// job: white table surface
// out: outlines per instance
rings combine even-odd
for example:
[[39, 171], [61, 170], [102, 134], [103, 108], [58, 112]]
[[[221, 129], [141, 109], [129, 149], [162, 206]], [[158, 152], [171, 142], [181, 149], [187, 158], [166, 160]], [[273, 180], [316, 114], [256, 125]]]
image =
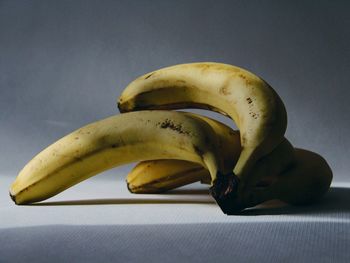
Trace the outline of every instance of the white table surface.
[[328, 262], [350, 262], [350, 184], [334, 183], [330, 191], [321, 203], [305, 207], [293, 207], [284, 205], [278, 202], [271, 202], [257, 208], [251, 209], [239, 216], [225, 216], [209, 195], [206, 186], [195, 184], [161, 195], [137, 195], [129, 193], [123, 180], [113, 180], [109, 178], [92, 178], [38, 205], [16, 206], [8, 197], [8, 189], [13, 178], [2, 176], [0, 190], [0, 262], [180, 262]]

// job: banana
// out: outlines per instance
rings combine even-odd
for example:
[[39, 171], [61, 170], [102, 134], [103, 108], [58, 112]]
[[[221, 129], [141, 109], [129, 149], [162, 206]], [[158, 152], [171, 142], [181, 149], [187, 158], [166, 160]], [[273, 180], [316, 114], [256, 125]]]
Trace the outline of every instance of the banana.
[[154, 194], [161, 193], [189, 184], [199, 181], [203, 179], [210, 182], [210, 176], [205, 168], [204, 169], [198, 164], [181, 160], [152, 160], [150, 161], [144, 161], [137, 164], [128, 175], [126, 179], [128, 189], [131, 193], [140, 194]]
[[[282, 163], [277, 168], [273, 159], [284, 160], [277, 155], [271, 156], [269, 161], [261, 161], [252, 171], [264, 170], [264, 173], [245, 201], [246, 207], [251, 207], [272, 199], [278, 199], [293, 205], [302, 205], [314, 203], [320, 199], [329, 189], [332, 179], [332, 171], [324, 158], [313, 152], [296, 148], [295, 151], [295, 160], [286, 165]], [[203, 183], [210, 184], [210, 176], [207, 170], [197, 164], [181, 160], [154, 160], [141, 162], [134, 167], [127, 177], [127, 182], [129, 190], [133, 193], [140, 194], [152, 194], [161, 193], [189, 184], [200, 181]]]
[[242, 195], [254, 183], [251, 171], [257, 161], [264, 156], [268, 154], [283, 141], [287, 123], [287, 114], [283, 103], [277, 94], [265, 81], [253, 74], [241, 68], [226, 64], [207, 62], [175, 65], [151, 72], [139, 77], [130, 83], [121, 94], [118, 102], [119, 112], [125, 112], [149, 109], [164, 109], [199, 108], [212, 110], [228, 116], [233, 119], [240, 131], [240, 138], [242, 149], [238, 160], [233, 170], [233, 176], [227, 179], [222, 177], [218, 178], [214, 175], [211, 179], [212, 191], [218, 203], [222, 202], [222, 199], [235, 201], [236, 196]]
[[160, 159], [177, 159], [190, 161], [198, 164], [206, 168], [212, 176], [225, 175], [231, 172], [233, 167], [226, 167], [217, 147], [218, 143], [217, 136], [212, 127], [200, 118], [194, 117], [190, 114], [173, 111], [140, 111], [113, 116], [87, 125], [67, 135], [46, 148], [36, 156], [22, 169], [10, 188], [10, 196], [16, 204], [26, 204], [41, 201], [51, 197], [80, 182], [105, 170], [124, 164], [137, 161]]

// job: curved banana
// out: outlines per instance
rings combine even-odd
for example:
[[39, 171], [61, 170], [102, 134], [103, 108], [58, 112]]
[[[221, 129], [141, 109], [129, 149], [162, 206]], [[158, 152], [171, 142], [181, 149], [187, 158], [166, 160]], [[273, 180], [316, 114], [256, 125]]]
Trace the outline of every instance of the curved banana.
[[[242, 193], [247, 186], [253, 184], [250, 174], [252, 168], [259, 159], [273, 150], [284, 138], [287, 122], [287, 114], [283, 103], [277, 94], [265, 81], [253, 74], [241, 68], [226, 64], [207, 62], [175, 65], [148, 73], [131, 82], [122, 93], [118, 102], [118, 107], [121, 112], [149, 109], [164, 109], [197, 108], [209, 109], [226, 115], [232, 118], [240, 130], [242, 151], [233, 171], [234, 175], [230, 177], [229, 185], [220, 183], [215, 176], [211, 178], [213, 186], [212, 190], [219, 196], [226, 199], [234, 198], [238, 192]], [[222, 202], [218, 198], [216, 202]]]
[[25, 204], [45, 200], [82, 181], [105, 170], [124, 164], [137, 161], [157, 159], [181, 159], [197, 163], [205, 167], [213, 175], [230, 173], [233, 167], [226, 167], [218, 151], [217, 135], [206, 122], [189, 114], [173, 111], [141, 111], [113, 116], [87, 125], [67, 135], [45, 149], [36, 156], [23, 168], [10, 188], [10, 195], [16, 204]]
[[[290, 204], [297, 205], [302, 205], [312, 203], [320, 199], [329, 189], [332, 179], [332, 171], [324, 158], [313, 152], [296, 148], [295, 151], [295, 160], [287, 165], [280, 163], [277, 168], [275, 164], [283, 160], [283, 157], [275, 154], [266, 161], [261, 161], [253, 171], [259, 170], [264, 172], [255, 186], [251, 191], [246, 198], [245, 203], [247, 207], [251, 207], [266, 201], [274, 199], [279, 199]], [[161, 193], [189, 184], [200, 181], [206, 184], [210, 184], [210, 176], [207, 170], [197, 164], [191, 162], [180, 160], [155, 160], [151, 161], [144, 161], [137, 164], [127, 176], [127, 182], [130, 192], [137, 194], [152, 194]]]
[[203, 180], [206, 183], [210, 183], [210, 176], [205, 168], [204, 169], [198, 164], [181, 160], [160, 160], [143, 161], [137, 164], [129, 173], [126, 179], [127, 187], [131, 193], [140, 194], [156, 194], [161, 193], [186, 185]]

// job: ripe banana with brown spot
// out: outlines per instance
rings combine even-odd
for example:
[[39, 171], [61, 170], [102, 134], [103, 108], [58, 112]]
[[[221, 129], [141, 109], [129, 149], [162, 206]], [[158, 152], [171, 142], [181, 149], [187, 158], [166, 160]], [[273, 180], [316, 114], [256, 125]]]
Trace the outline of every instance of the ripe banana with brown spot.
[[80, 182], [105, 170], [124, 164], [137, 161], [160, 159], [178, 159], [194, 162], [206, 168], [213, 177], [221, 174], [225, 175], [232, 172], [232, 166], [226, 168], [219, 151], [217, 135], [213, 130], [211, 126], [200, 118], [194, 117], [190, 114], [173, 111], [140, 111], [113, 116], [87, 125], [67, 135], [46, 148], [36, 156], [23, 168], [10, 188], [10, 194], [15, 204], [26, 204], [41, 201], [51, 197]]
[[122, 93], [118, 102], [118, 106], [121, 112], [125, 112], [148, 109], [164, 109], [199, 108], [213, 110], [231, 117], [235, 122], [240, 131], [242, 151], [233, 171], [234, 175], [228, 179], [212, 177], [212, 187], [211, 192], [216, 199], [218, 203], [236, 199], [237, 195], [241, 195], [249, 185], [253, 185], [251, 174], [251, 170], [259, 159], [268, 154], [279, 144], [283, 141], [287, 123], [287, 117], [284, 105], [277, 93], [263, 80], [257, 76], [241, 68], [225, 64], [208, 62], [183, 64], [164, 68], [146, 74], [131, 82]]

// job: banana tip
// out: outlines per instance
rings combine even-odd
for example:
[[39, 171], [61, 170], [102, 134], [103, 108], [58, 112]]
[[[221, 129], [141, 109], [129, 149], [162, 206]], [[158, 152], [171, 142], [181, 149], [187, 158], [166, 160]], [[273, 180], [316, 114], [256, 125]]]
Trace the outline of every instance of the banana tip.
[[10, 197], [15, 204], [18, 205], [17, 201], [16, 200], [15, 195], [12, 195], [11, 190], [9, 193]]
[[123, 103], [122, 99], [121, 101], [120, 99], [117, 103], [118, 108], [121, 114], [122, 113], [128, 112], [128, 103]]
[[129, 182], [125, 182], [127, 183], [127, 189], [128, 189], [130, 193], [134, 193]]
[[122, 105], [120, 101], [118, 101], [117, 104], [117, 106], [120, 112], [122, 113], [123, 111]]

